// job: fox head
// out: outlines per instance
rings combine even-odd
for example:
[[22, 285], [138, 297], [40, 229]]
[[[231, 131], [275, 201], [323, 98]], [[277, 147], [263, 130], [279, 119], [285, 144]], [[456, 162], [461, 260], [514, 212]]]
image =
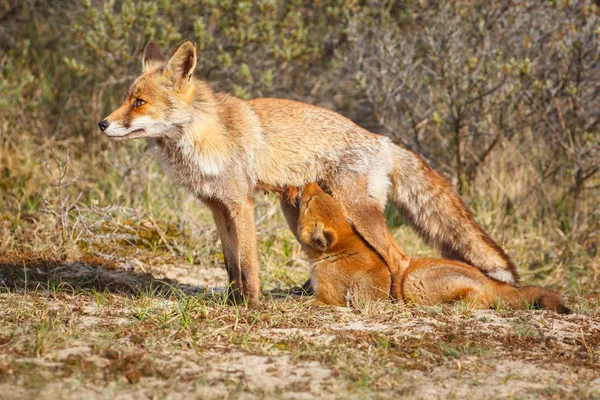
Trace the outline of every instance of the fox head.
[[310, 183], [303, 188], [300, 206], [298, 224], [299, 222], [299, 234], [302, 241], [313, 249], [321, 252], [334, 251], [337, 244], [347, 237], [355, 234], [352, 227], [346, 220], [339, 206], [332, 196], [323, 191], [317, 183]]
[[[114, 111], [107, 117], [97, 124], [107, 136], [119, 140], [149, 137], [162, 137], [172, 135], [178, 132], [176, 128], [184, 126], [192, 121], [191, 109], [193, 100], [198, 96], [198, 91], [193, 89], [199, 84], [193, 79], [193, 72], [196, 65], [196, 49], [190, 41], [182, 42], [168, 62], [155, 41], [151, 41], [146, 46], [143, 54], [142, 75], [136, 79], [130, 87], [122, 105]], [[211, 95], [210, 89], [206, 89], [206, 96]]]

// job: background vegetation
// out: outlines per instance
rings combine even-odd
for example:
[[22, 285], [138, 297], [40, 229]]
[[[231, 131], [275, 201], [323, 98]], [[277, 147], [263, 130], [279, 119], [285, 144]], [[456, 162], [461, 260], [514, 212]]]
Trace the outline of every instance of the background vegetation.
[[[135, 259], [150, 265], [161, 263], [210, 266], [222, 264], [209, 212], [180, 188], [173, 186], [145, 152], [143, 143], [115, 143], [102, 136], [95, 124], [119, 104], [128, 84], [139, 74], [143, 44], [153, 38], [170, 54], [183, 39], [193, 40], [199, 48], [198, 76], [208, 80], [215, 89], [232, 92], [241, 97], [274, 96], [296, 99], [336, 110], [369, 129], [386, 135], [419, 153], [454, 182], [481, 224], [510, 252], [527, 281], [566, 290], [570, 294], [599, 293], [600, 258], [600, 131], [600, 10], [592, 1], [346, 1], [263, 0], [259, 1], [59, 1], [0, 1], [0, 253], [5, 255], [45, 253], [68, 259], [97, 256], [123, 264]], [[277, 209], [273, 198], [257, 194], [257, 215], [264, 285], [285, 286], [302, 280], [307, 274], [306, 264]], [[389, 216], [399, 242], [413, 255], [431, 254], [397, 218]]]

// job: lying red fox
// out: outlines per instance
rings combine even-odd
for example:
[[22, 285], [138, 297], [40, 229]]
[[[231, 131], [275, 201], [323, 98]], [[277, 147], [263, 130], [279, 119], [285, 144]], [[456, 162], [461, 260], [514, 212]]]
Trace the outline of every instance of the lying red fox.
[[[311, 279], [318, 303], [332, 305], [346, 305], [348, 300], [373, 300], [390, 298], [390, 286], [392, 281], [389, 270], [381, 257], [355, 230], [347, 221], [333, 197], [323, 191], [317, 184], [312, 183], [305, 186], [302, 193], [299, 212], [299, 235], [305, 246], [311, 263]], [[509, 284], [491, 279], [474, 267], [460, 262], [443, 259], [413, 258], [401, 279], [402, 298], [408, 303], [427, 305], [464, 300], [479, 308], [487, 308], [503, 305], [509, 308], [520, 309], [532, 307], [550, 309], [563, 314], [571, 313], [558, 294], [541, 288], [530, 286], [515, 288]]]

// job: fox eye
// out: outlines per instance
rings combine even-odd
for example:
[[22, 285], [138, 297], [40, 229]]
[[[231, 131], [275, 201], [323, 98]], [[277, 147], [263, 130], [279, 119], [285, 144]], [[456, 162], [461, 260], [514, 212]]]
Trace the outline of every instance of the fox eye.
[[134, 107], [132, 108], [137, 108], [147, 103], [143, 100], [138, 98], [138, 99], [135, 100], [132, 105]]

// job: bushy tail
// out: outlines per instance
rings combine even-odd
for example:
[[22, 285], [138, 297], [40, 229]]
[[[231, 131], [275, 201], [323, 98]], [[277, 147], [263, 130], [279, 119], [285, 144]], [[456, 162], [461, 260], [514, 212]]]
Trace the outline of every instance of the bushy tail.
[[394, 146], [394, 167], [391, 176], [392, 184], [390, 197], [400, 212], [406, 217], [417, 232], [429, 243], [440, 249], [444, 257], [465, 262], [476, 267], [487, 275], [499, 281], [517, 284], [519, 280], [518, 272], [506, 253], [478, 226], [449, 182], [425, 163], [419, 156], [398, 146]]
[[570, 314], [571, 310], [566, 306], [560, 295], [554, 292], [534, 286], [526, 286], [519, 288], [515, 288], [507, 284], [499, 283], [500, 287], [499, 290], [498, 303], [502, 303], [509, 308], [520, 309], [546, 309], [553, 310], [560, 314]]

